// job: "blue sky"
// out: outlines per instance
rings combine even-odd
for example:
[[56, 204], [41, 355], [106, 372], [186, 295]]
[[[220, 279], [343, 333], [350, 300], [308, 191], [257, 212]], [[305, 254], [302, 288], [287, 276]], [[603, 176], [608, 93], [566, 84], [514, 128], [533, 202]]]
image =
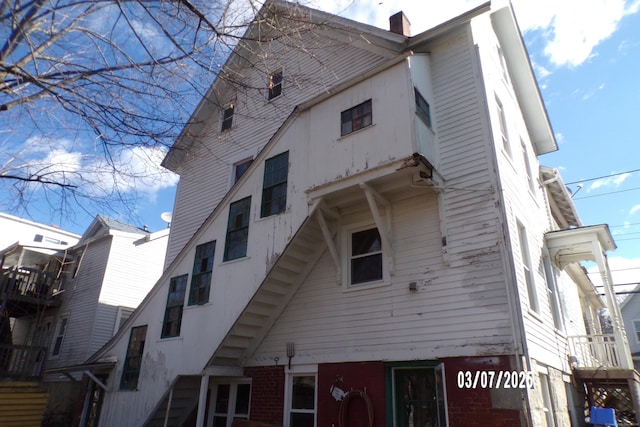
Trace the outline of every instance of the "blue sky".
[[[640, 169], [640, 143], [635, 125], [640, 119], [640, 0], [538, 0], [512, 0], [513, 4], [559, 146], [559, 151], [540, 157], [540, 162], [545, 166], [559, 169], [564, 181], [574, 194], [574, 201], [584, 225], [609, 224], [618, 249], [608, 254], [614, 284], [640, 282], [640, 172], [623, 173]], [[483, 2], [469, 0], [441, 1], [436, 0], [406, 1], [387, 0], [344, 2], [335, 0], [330, 11], [344, 10], [343, 15], [383, 28], [388, 28], [388, 16], [402, 9], [410, 21], [413, 35]]]
[[[640, 282], [640, 172], [621, 173], [640, 169], [640, 143], [635, 125], [640, 119], [640, 0], [541, 0], [534, 2], [527, 0], [512, 0], [528, 48], [550, 119], [560, 147], [559, 151], [540, 157], [542, 165], [559, 169], [565, 182], [574, 193], [574, 200], [584, 225], [609, 223], [619, 249], [609, 255], [615, 283]], [[315, 7], [387, 29], [389, 16], [402, 9], [411, 21], [413, 34], [417, 34], [482, 2], [466, 0], [415, 0], [411, 1], [387, 0], [317, 0]], [[160, 218], [161, 212], [172, 211], [176, 178], [168, 175], [156, 179], [137, 189], [142, 196], [134, 208], [141, 225], [146, 224], [154, 231], [167, 226]], [[31, 211], [31, 219], [48, 224], [55, 223], [65, 229], [82, 233], [92, 218], [80, 213], [71, 222], [60, 217], [52, 221], [46, 208]], [[61, 147], [60, 152], [47, 154], [47, 161], [79, 161], [72, 147]], [[130, 160], [129, 165], [133, 168], [149, 167]], [[157, 158], [157, 154], [138, 153], [143, 158]]]

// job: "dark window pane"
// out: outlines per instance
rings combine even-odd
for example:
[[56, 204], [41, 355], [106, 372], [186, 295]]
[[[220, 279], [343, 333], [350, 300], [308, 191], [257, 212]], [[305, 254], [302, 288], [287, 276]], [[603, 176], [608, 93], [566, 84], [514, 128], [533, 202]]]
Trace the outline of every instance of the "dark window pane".
[[127, 353], [125, 359], [121, 381], [121, 388], [126, 389], [132, 389], [136, 388], [140, 372], [145, 341], [147, 327], [146, 325], [132, 328]]
[[291, 413], [290, 420], [290, 427], [313, 427], [314, 423], [315, 413]]
[[315, 405], [315, 376], [297, 376], [293, 378], [292, 401], [291, 409], [314, 409]]
[[352, 255], [358, 255], [375, 252], [379, 252], [381, 249], [381, 241], [379, 233], [377, 228], [372, 229], [358, 232], [352, 234]]
[[196, 253], [195, 257], [188, 304], [193, 305], [206, 304], [209, 300], [209, 293], [211, 281], [216, 241], [203, 244], [196, 246]]
[[261, 210], [261, 217], [265, 217], [283, 212], [286, 208], [287, 178], [288, 180], [288, 152], [283, 153], [265, 161], [263, 188]]
[[274, 73], [269, 76], [268, 89], [268, 99], [270, 100], [280, 95], [282, 90], [282, 84], [283, 76], [282, 71], [277, 71], [279, 72]]
[[217, 391], [215, 411], [217, 413], [227, 413], [228, 409], [229, 400], [230, 392], [230, 384], [219, 384], [217, 387]]
[[253, 161], [253, 159], [251, 159], [240, 163], [235, 166], [235, 170], [234, 183], [238, 181], [240, 178], [246, 171], [249, 167]]
[[230, 205], [228, 223], [227, 236], [225, 244], [224, 261], [228, 261], [246, 256], [248, 236], [251, 198], [247, 197]]
[[382, 280], [383, 275], [382, 272], [382, 253], [368, 256], [352, 259], [351, 264], [351, 283], [356, 284]]
[[237, 414], [249, 414], [250, 390], [250, 384], [237, 384], [237, 391], [235, 412]]
[[221, 130], [222, 131], [229, 130], [232, 126], [233, 117], [234, 113], [234, 107], [235, 106], [231, 105], [223, 111], [223, 116]]
[[363, 103], [342, 112], [341, 113], [341, 135], [343, 136], [355, 131], [371, 125], [372, 123], [372, 106], [371, 99]]

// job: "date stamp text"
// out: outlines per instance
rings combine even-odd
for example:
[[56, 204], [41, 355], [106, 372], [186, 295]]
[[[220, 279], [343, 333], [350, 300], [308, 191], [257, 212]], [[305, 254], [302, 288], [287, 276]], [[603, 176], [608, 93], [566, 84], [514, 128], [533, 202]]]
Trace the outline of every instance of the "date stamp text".
[[464, 371], [459, 371], [457, 375], [457, 386], [461, 389], [521, 389], [534, 387], [534, 378], [532, 372], [524, 371], [514, 371], [501, 370], [497, 371], [489, 370], [474, 371], [466, 370]]

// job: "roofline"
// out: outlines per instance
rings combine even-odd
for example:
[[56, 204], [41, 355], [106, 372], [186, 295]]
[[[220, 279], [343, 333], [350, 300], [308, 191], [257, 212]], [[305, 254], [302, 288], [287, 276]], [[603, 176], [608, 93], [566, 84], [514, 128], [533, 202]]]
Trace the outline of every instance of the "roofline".
[[62, 229], [54, 226], [47, 225], [19, 217], [5, 213], [0, 212], [0, 217], [1, 217], [17, 222], [33, 226], [50, 231], [68, 236], [70, 237], [79, 239], [81, 236], [75, 233], [68, 231]]
[[558, 146], [555, 137], [542, 97], [521, 32], [516, 19], [513, 7], [509, 5], [497, 10], [491, 14], [492, 24], [502, 49], [508, 53], [505, 57], [514, 88], [525, 119], [531, 140], [538, 155], [549, 153], [558, 150]]

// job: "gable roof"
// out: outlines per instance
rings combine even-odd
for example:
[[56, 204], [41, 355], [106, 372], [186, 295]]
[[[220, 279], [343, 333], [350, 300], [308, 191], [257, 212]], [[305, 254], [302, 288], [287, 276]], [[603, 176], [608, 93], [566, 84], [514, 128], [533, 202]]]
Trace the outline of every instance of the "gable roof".
[[[248, 66], [257, 66], [248, 62], [248, 58], [256, 55], [257, 47], [263, 40], [274, 40], [281, 36], [288, 36], [286, 29], [281, 33], [274, 34], [275, 27], [266, 23], [274, 18], [292, 23], [294, 31], [312, 31], [318, 28], [331, 28], [331, 33], [326, 36], [339, 38], [341, 34], [351, 35], [351, 43], [358, 43], [361, 48], [380, 53], [391, 58], [404, 50], [408, 42], [408, 37], [301, 5], [280, 0], [267, 0], [255, 16], [222, 67], [215, 81], [201, 100], [162, 162], [162, 166], [180, 175], [182, 161], [202, 132], [212, 114], [212, 109], [220, 108], [217, 95], [224, 92], [226, 86], [231, 86], [239, 69]], [[304, 50], [304, 46], [295, 46], [291, 48]]]
[[98, 214], [83, 234], [80, 240], [76, 246], [80, 246], [90, 239], [98, 238], [104, 236], [109, 235], [110, 231], [117, 231], [127, 233], [137, 234], [142, 236], [149, 235], [149, 231], [140, 228], [114, 219], [100, 214]]

